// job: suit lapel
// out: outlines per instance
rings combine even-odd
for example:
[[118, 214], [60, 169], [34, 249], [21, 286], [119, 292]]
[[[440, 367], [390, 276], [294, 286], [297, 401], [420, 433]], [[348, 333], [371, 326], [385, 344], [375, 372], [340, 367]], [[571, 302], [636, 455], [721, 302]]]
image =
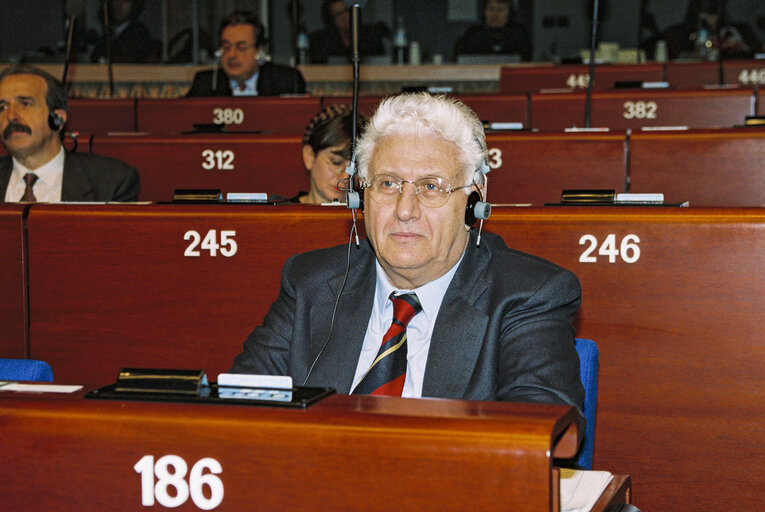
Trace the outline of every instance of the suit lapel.
[[5, 197], [10, 178], [12, 172], [13, 162], [12, 158], [10, 156], [3, 158], [0, 164], [0, 193], [3, 195], [0, 195], [0, 202], [5, 202]]
[[[331, 336], [312, 373], [308, 382], [332, 382], [339, 393], [349, 393], [358, 362], [373, 304], [376, 277], [374, 262], [374, 252], [364, 240], [363, 255], [352, 261], [348, 279], [338, 304]], [[311, 336], [309, 353], [315, 358], [327, 340], [337, 297], [341, 290], [344, 273], [344, 271], [328, 279], [331, 300], [314, 306], [311, 311]]]
[[93, 186], [82, 171], [79, 162], [75, 156], [66, 152], [65, 157], [62, 184], [62, 202], [81, 201], [91, 201], [95, 197]]
[[472, 233], [467, 251], [443, 299], [431, 340], [423, 385], [423, 397], [463, 397], [473, 372], [482, 344], [489, 317], [485, 312], [474, 307], [475, 303], [487, 288], [488, 250], [475, 247], [475, 237]]

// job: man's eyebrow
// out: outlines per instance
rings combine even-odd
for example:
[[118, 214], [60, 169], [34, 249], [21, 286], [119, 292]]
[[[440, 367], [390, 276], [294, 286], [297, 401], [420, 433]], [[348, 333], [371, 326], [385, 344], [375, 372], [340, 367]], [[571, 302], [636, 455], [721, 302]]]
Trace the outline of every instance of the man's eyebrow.
[[31, 96], [25, 96], [19, 95], [21, 96], [17, 96], [14, 98], [18, 101], [23, 101], [25, 100], [35, 102], [35, 97]]

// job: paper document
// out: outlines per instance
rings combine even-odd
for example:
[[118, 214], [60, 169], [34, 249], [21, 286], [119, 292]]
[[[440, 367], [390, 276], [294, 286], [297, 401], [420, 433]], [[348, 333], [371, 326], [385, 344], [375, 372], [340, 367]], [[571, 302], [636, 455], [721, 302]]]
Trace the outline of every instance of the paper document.
[[560, 486], [561, 508], [561, 512], [587, 512], [591, 510], [613, 478], [612, 473], [605, 471], [581, 471], [564, 468], [560, 468]]

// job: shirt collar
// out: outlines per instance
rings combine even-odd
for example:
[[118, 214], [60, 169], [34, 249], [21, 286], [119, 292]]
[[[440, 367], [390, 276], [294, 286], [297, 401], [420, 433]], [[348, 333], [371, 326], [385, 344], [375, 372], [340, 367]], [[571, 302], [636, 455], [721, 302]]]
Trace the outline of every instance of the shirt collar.
[[412, 292], [416, 293], [428, 322], [432, 321], [438, 313], [444, 296], [464, 256], [464, 251], [460, 258], [450, 270], [440, 277], [413, 290], [403, 290], [395, 288], [390, 282], [379, 262], [375, 259], [376, 269], [376, 281], [375, 300], [374, 307], [376, 311], [385, 311], [386, 308], [392, 307], [392, 303], [388, 299], [392, 292], [403, 293]]
[[44, 183], [51, 184], [62, 175], [65, 156], [64, 148], [61, 145], [59, 152], [50, 161], [38, 168], [33, 170], [28, 169], [13, 157], [13, 179], [17, 181], [23, 181], [23, 177], [29, 172], [36, 174], [40, 183]]
[[245, 83], [245, 89], [240, 91], [239, 84], [236, 80], [230, 80], [230, 82], [232, 93], [235, 96], [257, 95], [258, 93], [256, 87], [257, 83], [257, 79], [259, 75], [259, 70], [250, 77]]

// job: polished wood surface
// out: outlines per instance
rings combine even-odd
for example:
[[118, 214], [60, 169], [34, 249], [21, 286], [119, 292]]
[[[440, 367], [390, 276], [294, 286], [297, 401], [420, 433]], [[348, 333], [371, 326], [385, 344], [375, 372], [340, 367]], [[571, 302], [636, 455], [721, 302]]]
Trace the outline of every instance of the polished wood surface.
[[665, 65], [665, 79], [671, 88], [700, 88], [707, 85], [716, 84], [720, 84], [720, 66], [718, 62], [667, 62]]
[[[191, 132], [195, 124], [203, 124], [224, 123], [228, 131], [246, 131], [273, 134], [302, 134], [309, 121], [320, 109], [320, 97], [220, 97], [161, 99], [143, 99], [137, 103], [136, 118], [136, 129], [141, 132], [156, 134], [167, 134]], [[240, 110], [241, 122], [237, 116], [236, 109]]]
[[139, 170], [141, 178], [140, 200], [159, 202], [172, 200], [174, 189], [220, 189], [224, 195], [229, 192], [261, 192], [289, 197], [297, 195], [298, 191], [308, 191], [310, 186], [308, 175], [302, 160], [302, 136], [247, 135], [233, 134], [216, 134], [161, 136], [135, 135], [113, 136], [94, 136], [91, 143], [91, 151], [96, 154], [117, 158], [134, 166]]
[[[552, 456], [574, 455], [576, 447], [576, 412], [572, 407], [540, 405], [335, 395], [304, 410], [263, 407], [85, 400], [80, 392], [73, 396], [27, 395], [0, 392], [4, 445], [0, 459], [6, 469], [0, 487], [7, 510], [136, 510], [141, 508], [141, 476], [133, 468], [147, 454], [157, 459], [169, 454], [182, 458], [190, 467], [207, 456], [220, 463], [223, 500], [214, 510], [510, 510], [527, 511], [559, 510], [551, 487], [559, 485], [552, 470]], [[198, 510], [189, 499], [177, 510]]]
[[488, 200], [498, 204], [532, 204], [537, 206], [560, 202], [562, 189], [610, 189], [624, 193], [626, 185], [625, 159], [626, 137], [624, 132], [598, 133], [565, 133], [561, 132], [541, 133], [496, 133], [489, 132], [486, 138], [489, 151], [489, 163], [492, 169], [489, 175]]
[[72, 98], [68, 100], [69, 114], [66, 126], [67, 131], [78, 131], [84, 133], [98, 135], [104, 135], [110, 132], [136, 132], [136, 99], [132, 98], [114, 99], [92, 99]]
[[[501, 68], [499, 91], [503, 93], [533, 93], [546, 89], [560, 89], [583, 90], [587, 88], [589, 72], [589, 65], [539, 65], [528, 67], [513, 67], [505, 66]], [[593, 88], [597, 90], [613, 89], [617, 82], [657, 82], [663, 80], [663, 68], [662, 64], [648, 63], [646, 64], [600, 64], [595, 66]]]
[[[528, 97], [524, 94], [462, 94], [455, 93], [449, 94], [463, 102], [474, 111], [482, 121], [489, 122], [520, 123], [523, 128], [529, 128], [528, 117]], [[385, 96], [378, 95], [374, 96], [360, 96], [358, 102], [359, 111], [368, 118], [372, 115], [380, 102]], [[322, 97], [322, 106], [339, 103], [352, 105], [352, 96]]]
[[0, 209], [0, 288], [0, 324], [3, 328], [0, 332], [0, 358], [26, 358], [26, 341], [27, 309], [26, 304], [27, 294], [23, 221], [26, 205], [2, 203]]
[[[484, 228], [502, 235], [511, 247], [542, 256], [576, 272], [583, 286], [583, 304], [575, 322], [580, 336], [594, 339], [600, 347], [600, 379], [594, 467], [632, 476], [637, 490], [636, 506], [649, 510], [676, 509], [678, 479], [693, 482], [693, 491], [683, 497], [688, 509], [721, 509], [731, 502], [754, 506], [759, 500], [750, 491], [751, 475], [758, 473], [765, 450], [751, 440], [761, 437], [765, 416], [763, 358], [760, 324], [765, 315], [765, 214], [761, 209], [591, 208], [587, 207], [495, 208]], [[341, 208], [297, 207], [125, 207], [36, 205], [29, 214], [31, 356], [51, 362], [57, 380], [103, 385], [112, 381], [121, 366], [201, 368], [214, 377], [228, 366], [252, 327], [260, 321], [278, 292], [279, 271], [285, 258], [296, 252], [347, 242], [351, 215]], [[183, 257], [189, 243], [183, 236], [190, 229], [204, 235], [211, 229], [236, 231], [238, 254], [228, 259], [202, 250], [199, 257]], [[579, 261], [590, 245], [584, 234], [595, 239], [594, 262]], [[610, 238], [618, 254], [603, 248]], [[636, 244], [641, 256], [634, 260]]]
[[691, 206], [765, 206], [765, 168], [762, 164], [765, 159], [765, 129], [759, 128], [732, 130], [701, 130], [659, 133], [635, 131], [631, 136], [629, 144], [631, 192], [662, 192], [668, 200], [688, 200]]
[[[690, 128], [725, 128], [743, 124], [746, 116], [754, 114], [754, 95], [751, 89], [685, 90], [658, 90], [637, 89], [633, 90], [596, 92], [592, 94], [591, 127], [607, 127], [613, 129], [634, 129], [653, 126], [684, 126]], [[561, 130], [573, 126], [584, 127], [585, 105], [585, 93], [551, 93], [530, 95], [531, 127], [541, 130]]]

